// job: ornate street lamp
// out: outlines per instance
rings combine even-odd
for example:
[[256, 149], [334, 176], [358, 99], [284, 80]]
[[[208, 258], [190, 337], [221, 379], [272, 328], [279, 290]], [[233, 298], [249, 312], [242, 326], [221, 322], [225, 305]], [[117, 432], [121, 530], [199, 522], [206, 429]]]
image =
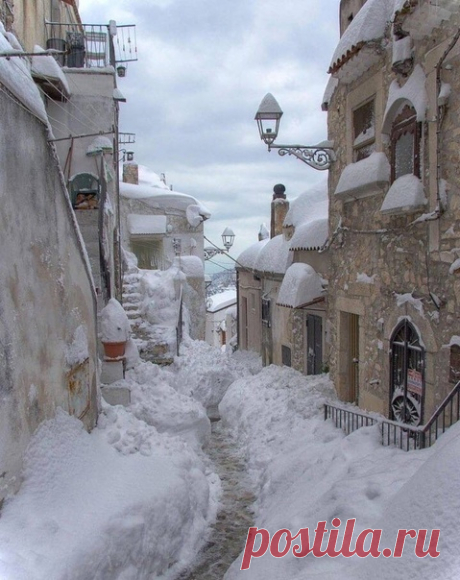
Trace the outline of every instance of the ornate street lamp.
[[278, 103], [271, 93], [267, 93], [263, 99], [256, 114], [255, 119], [257, 121], [260, 137], [267, 144], [269, 152], [272, 149], [277, 149], [280, 156], [293, 155], [315, 169], [320, 170], [327, 170], [335, 159], [333, 150], [330, 146], [319, 144], [315, 146], [291, 145], [273, 145], [278, 135], [280, 122], [283, 112]]
[[226, 226], [222, 234], [222, 239], [225, 250], [218, 247], [210, 240], [204, 236], [205, 240], [209, 242], [212, 246], [204, 248], [204, 259], [208, 260], [212, 258], [218, 254], [224, 254], [229, 251], [233, 244], [235, 237], [235, 235], [232, 229]]
[[226, 227], [223, 232], [222, 234], [222, 238], [223, 244], [227, 251], [228, 252], [234, 243], [235, 235], [232, 229], [228, 227]]

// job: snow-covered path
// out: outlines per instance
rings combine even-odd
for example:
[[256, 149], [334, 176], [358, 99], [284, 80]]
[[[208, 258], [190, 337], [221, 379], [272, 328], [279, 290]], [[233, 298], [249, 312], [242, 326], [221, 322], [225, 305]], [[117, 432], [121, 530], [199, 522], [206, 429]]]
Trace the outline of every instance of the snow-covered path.
[[214, 421], [212, 427], [212, 433], [211, 438], [204, 451], [208, 454], [213, 464], [213, 468], [218, 474], [222, 483], [222, 492], [221, 505], [212, 534], [208, 543], [199, 555], [194, 569], [181, 575], [178, 580], [221, 580], [229, 567], [243, 549], [249, 527], [253, 524], [253, 516], [251, 506], [255, 499], [250, 488], [243, 459], [229, 436], [228, 431], [220, 421]]

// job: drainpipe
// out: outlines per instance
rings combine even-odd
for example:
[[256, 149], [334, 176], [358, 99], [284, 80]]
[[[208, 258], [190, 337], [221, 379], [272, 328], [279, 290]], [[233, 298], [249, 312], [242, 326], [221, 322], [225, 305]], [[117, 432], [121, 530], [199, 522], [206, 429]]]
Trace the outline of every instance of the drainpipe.
[[[437, 119], [436, 142], [436, 161], [437, 165], [436, 170], [436, 196], [437, 206], [435, 211], [438, 217], [443, 213], [441, 196], [440, 193], [441, 171], [441, 163], [440, 159], [441, 155], [441, 129], [444, 118], [444, 105], [437, 105], [437, 114], [436, 121]], [[459, 28], [453, 38], [449, 45], [443, 54], [436, 67], [436, 99], [437, 103], [441, 88], [441, 74], [443, 65], [448, 55], [454, 47], [460, 37], [460, 28]]]

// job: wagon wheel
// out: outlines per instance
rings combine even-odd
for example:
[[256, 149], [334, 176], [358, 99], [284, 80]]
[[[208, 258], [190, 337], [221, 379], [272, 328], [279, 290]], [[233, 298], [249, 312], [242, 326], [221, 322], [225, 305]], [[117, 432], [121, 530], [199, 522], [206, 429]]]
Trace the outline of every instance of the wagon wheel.
[[397, 395], [393, 398], [392, 405], [393, 414], [396, 421], [415, 426], [419, 425], [421, 419], [420, 406], [417, 401], [408, 395], [405, 399], [403, 395]]

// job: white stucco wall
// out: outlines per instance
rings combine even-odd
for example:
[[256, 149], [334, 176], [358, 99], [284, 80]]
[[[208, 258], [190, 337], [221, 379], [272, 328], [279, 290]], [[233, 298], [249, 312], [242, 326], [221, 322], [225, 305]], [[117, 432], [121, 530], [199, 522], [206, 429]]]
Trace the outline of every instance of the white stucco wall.
[[[23, 452], [32, 434], [41, 421], [53, 416], [58, 406], [81, 417], [88, 429], [95, 425], [97, 414], [97, 397], [95, 303], [94, 289], [71, 206], [59, 171], [57, 158], [48, 142], [45, 126], [12, 99], [0, 93], [0, 117], [2, 121], [0, 171], [0, 245], [2, 252], [0, 267], [0, 472], [0, 499], [18, 486]], [[69, 361], [68, 350], [78, 328], [86, 337], [88, 358], [79, 365]]]

